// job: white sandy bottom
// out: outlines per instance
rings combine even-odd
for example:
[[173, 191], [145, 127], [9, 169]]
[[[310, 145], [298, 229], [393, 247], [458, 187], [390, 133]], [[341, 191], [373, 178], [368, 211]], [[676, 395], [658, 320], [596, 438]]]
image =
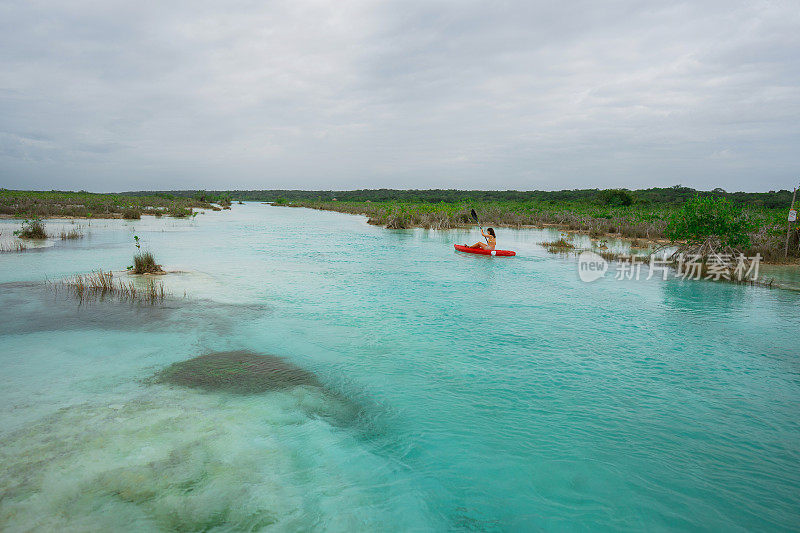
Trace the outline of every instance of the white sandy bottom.
[[247, 397], [200, 393], [189, 390], [152, 385], [145, 393], [122, 404], [70, 406], [32, 425], [15, 432], [0, 441], [0, 485], [4, 491], [0, 504], [0, 528], [7, 530], [117, 530], [130, 528], [197, 531], [230, 530], [306, 530], [353, 531], [402, 530], [433, 523], [421, 499], [408, 485], [402, 471], [385, 458], [370, 453], [349, 430], [330, 423], [342, 407], [320, 390], [301, 387], [292, 390]]

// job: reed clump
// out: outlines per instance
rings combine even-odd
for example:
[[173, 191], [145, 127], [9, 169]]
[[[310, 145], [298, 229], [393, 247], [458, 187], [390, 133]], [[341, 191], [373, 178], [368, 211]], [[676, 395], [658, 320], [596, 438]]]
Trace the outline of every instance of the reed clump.
[[27, 245], [23, 241], [15, 240], [9, 243], [4, 243], [0, 244], [0, 253], [21, 252], [27, 250]]
[[161, 266], [157, 264], [153, 255], [151, 252], [142, 252], [134, 255], [134, 263], [131, 271], [135, 274], [151, 274], [163, 272]]
[[548, 241], [539, 243], [551, 253], [562, 253], [570, 251], [574, 249], [576, 245], [566, 240], [563, 236], [559, 240], [555, 241]]
[[79, 274], [55, 283], [50, 283], [51, 288], [57, 292], [65, 290], [81, 302], [94, 299], [103, 299], [109, 297], [113, 297], [123, 301], [148, 303], [152, 305], [162, 302], [170, 295], [162, 283], [149, 278], [143, 287], [139, 287], [131, 280], [116, 280], [112, 272], [100, 269], [87, 274]]
[[84, 234], [78, 226], [67, 231], [62, 229], [59, 235], [61, 240], [70, 240], [82, 238], [84, 237]]
[[642, 256], [634, 254], [628, 254], [617, 252], [612, 251], [605, 249], [599, 249], [594, 251], [594, 252], [608, 262], [616, 261], [617, 262], [634, 262], [641, 259], [648, 259], [647, 256]]

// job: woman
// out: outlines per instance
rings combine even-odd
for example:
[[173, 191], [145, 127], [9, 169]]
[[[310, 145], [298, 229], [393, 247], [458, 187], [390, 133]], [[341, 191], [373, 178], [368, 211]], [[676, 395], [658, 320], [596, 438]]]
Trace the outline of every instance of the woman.
[[493, 228], [488, 228], [486, 233], [481, 230], [482, 235], [487, 239], [487, 243], [478, 242], [471, 246], [473, 248], [479, 248], [487, 250], [495, 250], [496, 244], [496, 237]]

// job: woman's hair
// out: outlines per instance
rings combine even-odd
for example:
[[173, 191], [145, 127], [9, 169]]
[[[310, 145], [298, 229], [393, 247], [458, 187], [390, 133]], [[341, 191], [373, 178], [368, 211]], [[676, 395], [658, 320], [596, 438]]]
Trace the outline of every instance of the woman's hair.
[[487, 231], [490, 234], [494, 237], [496, 237], [495, 233], [493, 229], [494, 228], [488, 228]]

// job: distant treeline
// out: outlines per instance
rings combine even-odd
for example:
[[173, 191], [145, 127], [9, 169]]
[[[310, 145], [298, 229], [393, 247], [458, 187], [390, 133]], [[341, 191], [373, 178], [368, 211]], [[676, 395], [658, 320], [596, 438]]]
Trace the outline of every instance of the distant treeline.
[[688, 187], [674, 186], [666, 188], [655, 188], [635, 190], [617, 189], [579, 189], [555, 191], [519, 191], [515, 190], [497, 191], [441, 189], [415, 190], [385, 189], [366, 189], [345, 191], [323, 190], [217, 190], [147, 191], [127, 192], [126, 195], [156, 195], [164, 197], [187, 197], [205, 201], [216, 201], [220, 199], [267, 202], [327, 201], [335, 200], [349, 202], [380, 202], [397, 201], [415, 203], [505, 202], [527, 202], [576, 203], [616, 205], [648, 204], [681, 205], [697, 194], [724, 197], [737, 204], [754, 207], [775, 208], [788, 208], [791, 202], [792, 192], [787, 190], [772, 191], [765, 193], [741, 192], [727, 192], [719, 188], [709, 191], [699, 191]]
[[125, 218], [138, 219], [143, 214], [159, 216], [168, 215], [181, 218], [192, 216], [193, 208], [222, 210], [206, 201], [201, 201], [193, 196], [150, 194], [127, 195], [100, 193], [91, 193], [84, 191], [23, 191], [0, 188], [0, 214], [22, 217], [48, 217]]

